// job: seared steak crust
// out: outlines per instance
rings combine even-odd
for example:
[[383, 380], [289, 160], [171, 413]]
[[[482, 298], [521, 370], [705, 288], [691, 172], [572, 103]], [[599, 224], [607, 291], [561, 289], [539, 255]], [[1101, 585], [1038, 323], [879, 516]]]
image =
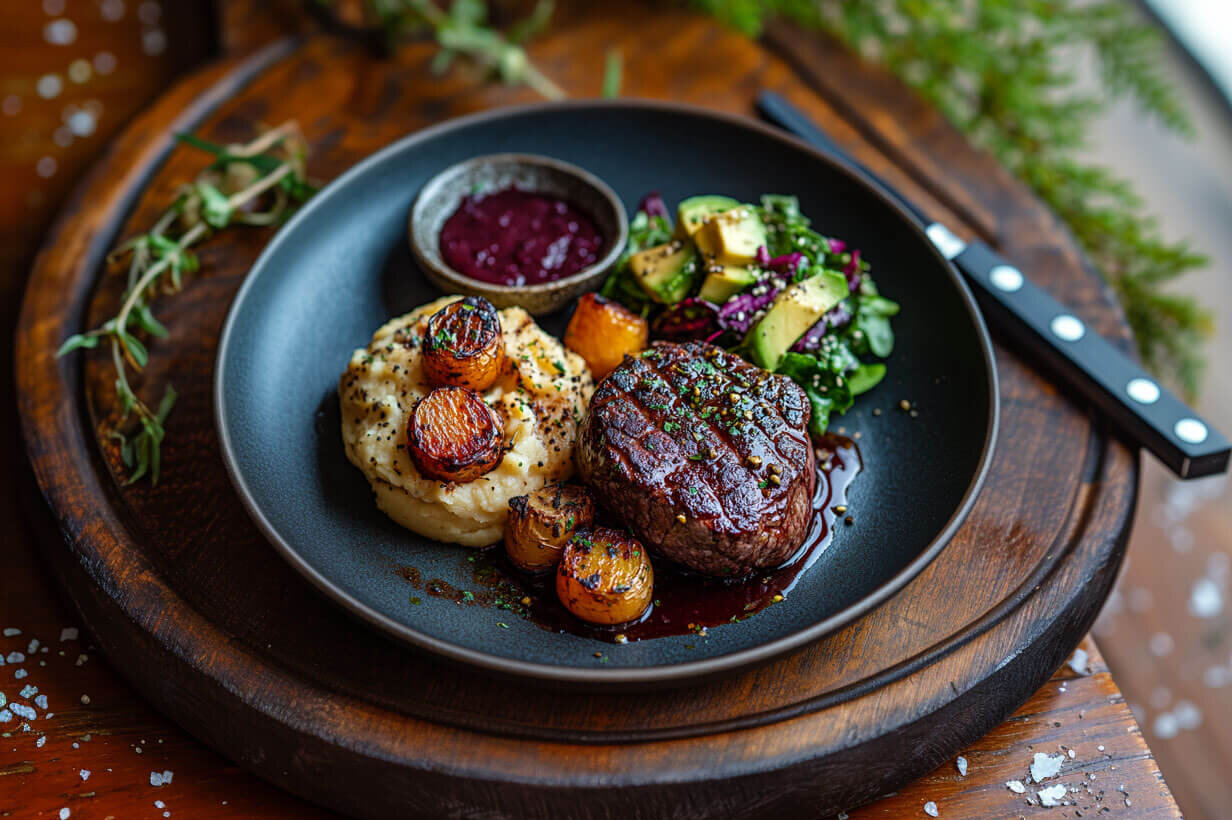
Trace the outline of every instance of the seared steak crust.
[[722, 349], [698, 341], [681, 344], [660, 342], [636, 357], [628, 357], [596, 389], [579, 435], [575, 456], [580, 475], [592, 486], [598, 501], [623, 520], [645, 544], [677, 562], [706, 574], [733, 577], [781, 564], [800, 547], [810, 522], [816, 477], [815, 456], [806, 430], [811, 410], [804, 392], [787, 377], [771, 374]]

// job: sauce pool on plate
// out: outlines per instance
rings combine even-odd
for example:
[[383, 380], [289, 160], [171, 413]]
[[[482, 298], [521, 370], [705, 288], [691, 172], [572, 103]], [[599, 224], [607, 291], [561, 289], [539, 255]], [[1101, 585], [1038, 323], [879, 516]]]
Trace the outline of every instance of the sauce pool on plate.
[[458, 208], [445, 222], [439, 237], [440, 252], [444, 261], [454, 269], [474, 279], [495, 284], [514, 286], [545, 283], [569, 276], [595, 263], [602, 254], [605, 241], [591, 218], [566, 200], [546, 194], [509, 188], [486, 194], [466, 196]]

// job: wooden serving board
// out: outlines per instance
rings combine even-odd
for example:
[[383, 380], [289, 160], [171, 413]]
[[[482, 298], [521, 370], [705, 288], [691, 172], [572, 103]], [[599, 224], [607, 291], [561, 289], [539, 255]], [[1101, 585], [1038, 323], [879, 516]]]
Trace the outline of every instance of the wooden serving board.
[[[930, 567], [890, 601], [843, 630], [767, 666], [704, 685], [667, 692], [585, 695], [490, 678], [396, 646], [331, 605], [276, 555], [245, 515], [219, 460], [209, 395], [217, 337], [231, 298], [270, 233], [233, 229], [202, 246], [202, 274], [181, 294], [157, 307], [172, 336], [153, 345], [145, 384], [174, 383], [181, 397], [169, 424], [161, 483], [123, 486], [117, 449], [102, 435], [117, 415], [110, 366], [103, 356], [53, 358], [62, 338], [115, 312], [122, 283], [100, 275], [102, 256], [118, 239], [146, 226], [202, 163], [201, 155], [173, 148], [171, 133], [190, 129], [221, 142], [250, 139], [256, 124], [298, 118], [312, 145], [311, 172], [328, 180], [370, 152], [419, 127], [478, 109], [532, 99], [528, 92], [481, 84], [460, 69], [440, 79], [429, 75], [430, 46], [410, 46], [383, 62], [350, 43], [314, 35], [278, 42], [245, 59], [222, 62], [186, 79], [129, 127], [82, 186], [50, 235], [33, 271], [18, 332], [17, 367], [23, 428], [37, 481], [60, 536], [46, 539], [46, 559], [112, 661], [147, 698], [199, 738], [263, 777], [319, 803], [359, 816], [629, 817], [818, 817], [870, 800], [922, 774], [1005, 718], [1047, 679], [1087, 631], [1121, 563], [1137, 482], [1137, 456], [1006, 350], [997, 349], [1003, 415], [996, 457], [981, 497], [954, 541]], [[574, 96], [597, 95], [607, 48], [623, 50], [626, 95], [668, 98], [750, 115], [757, 90], [775, 89], [803, 108], [864, 162], [951, 224], [998, 247], [1107, 336], [1128, 345], [1125, 320], [1056, 220], [988, 157], [975, 152], [929, 108], [889, 77], [829, 43], [780, 28], [759, 45], [688, 13], [564, 12], [531, 55]]]

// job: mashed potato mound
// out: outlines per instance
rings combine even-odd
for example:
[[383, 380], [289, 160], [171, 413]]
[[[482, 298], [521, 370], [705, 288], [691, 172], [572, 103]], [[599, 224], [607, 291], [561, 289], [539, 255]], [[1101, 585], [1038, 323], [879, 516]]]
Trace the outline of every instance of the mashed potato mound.
[[537, 326], [527, 311], [513, 306], [499, 312], [508, 366], [507, 372], [481, 397], [503, 418], [506, 453], [496, 469], [469, 483], [443, 482], [421, 478], [406, 451], [406, 418], [417, 401], [432, 389], [423, 375], [421, 342], [429, 316], [461, 296], [447, 296], [382, 325], [366, 349], [356, 350], [338, 385], [342, 412], [342, 435], [347, 456], [365, 475], [374, 491], [378, 507], [399, 524], [435, 540], [482, 548], [501, 540], [511, 498], [534, 491], [548, 483], [568, 478], [573, 472], [572, 454], [578, 427], [594, 388], [592, 378], [583, 360]]

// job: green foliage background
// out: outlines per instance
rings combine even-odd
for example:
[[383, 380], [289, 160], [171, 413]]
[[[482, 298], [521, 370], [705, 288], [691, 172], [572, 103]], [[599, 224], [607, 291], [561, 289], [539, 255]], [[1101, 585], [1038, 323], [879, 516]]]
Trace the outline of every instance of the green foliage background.
[[[931, 102], [977, 145], [993, 153], [1009, 170], [1028, 184], [1069, 226], [1080, 245], [1119, 296], [1134, 331], [1141, 356], [1152, 371], [1192, 395], [1198, 390], [1203, 367], [1202, 344], [1211, 329], [1211, 316], [1192, 299], [1169, 290], [1168, 283], [1208, 261], [1185, 241], [1169, 242], [1129, 182], [1083, 158], [1094, 118], [1116, 97], [1131, 97], [1146, 114], [1184, 138], [1194, 135], [1191, 123], [1161, 71], [1160, 45], [1156, 31], [1142, 21], [1127, 0], [690, 0], [692, 5], [755, 37], [769, 20], [779, 16], [829, 33], [866, 57], [881, 61]], [[1093, 59], [1102, 87], [1097, 93], [1080, 90], [1078, 75], [1083, 59]]]

